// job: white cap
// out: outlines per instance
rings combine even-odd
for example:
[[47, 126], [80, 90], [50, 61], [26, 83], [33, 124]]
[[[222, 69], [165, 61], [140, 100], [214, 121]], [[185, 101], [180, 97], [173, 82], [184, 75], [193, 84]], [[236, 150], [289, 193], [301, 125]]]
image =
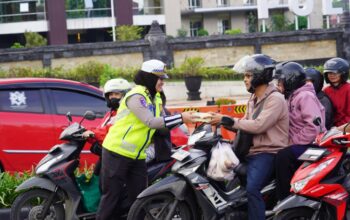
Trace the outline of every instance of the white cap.
[[167, 74], [165, 74], [165, 63], [162, 62], [162, 61], [154, 59], [153, 59], [151, 60], [150, 60], [143, 62], [141, 69], [142, 71], [154, 74], [160, 77], [164, 78], [168, 78]]

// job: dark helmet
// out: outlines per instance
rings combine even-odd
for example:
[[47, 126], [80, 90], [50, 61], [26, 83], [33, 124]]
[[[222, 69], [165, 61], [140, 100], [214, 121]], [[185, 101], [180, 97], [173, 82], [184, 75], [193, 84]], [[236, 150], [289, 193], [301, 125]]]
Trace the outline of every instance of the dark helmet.
[[282, 82], [284, 89], [284, 94], [286, 99], [296, 90], [301, 87], [305, 84], [306, 75], [303, 67], [299, 64], [295, 62], [282, 62], [284, 63], [277, 64], [274, 73], [274, 78], [278, 79], [279, 82]]
[[324, 65], [324, 70], [325, 80], [327, 83], [331, 83], [330, 82], [328, 79], [328, 73], [331, 72], [337, 73], [341, 74], [341, 78], [343, 82], [346, 82], [349, 76], [349, 62], [341, 58], [335, 57], [337, 58], [333, 58], [326, 61]]
[[234, 65], [233, 70], [238, 73], [244, 73], [249, 72], [253, 74], [251, 82], [251, 88], [249, 88], [249, 92], [253, 93], [254, 92], [256, 87], [261, 86], [259, 85], [268, 84], [271, 80], [272, 82], [272, 75], [274, 67], [274, 64], [277, 62], [268, 56], [263, 54], [255, 54], [250, 56], [246, 56], [242, 58]]
[[320, 71], [319, 71], [314, 68], [305, 68], [306, 80], [311, 80], [315, 89], [316, 93], [319, 93], [322, 89], [324, 85], [324, 78]]

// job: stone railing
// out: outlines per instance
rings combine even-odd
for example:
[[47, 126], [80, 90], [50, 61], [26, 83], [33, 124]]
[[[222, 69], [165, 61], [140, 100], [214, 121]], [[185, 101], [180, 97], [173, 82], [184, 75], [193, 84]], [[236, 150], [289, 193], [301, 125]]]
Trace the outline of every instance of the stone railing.
[[334, 56], [347, 57], [350, 53], [350, 49], [346, 49], [350, 43], [348, 35], [342, 28], [332, 29], [318, 29], [297, 31], [269, 33], [256, 33], [235, 35], [233, 36], [227, 35], [186, 38], [167, 38], [160, 28], [158, 23], [154, 22], [149, 32], [143, 40], [128, 42], [111, 42], [78, 44], [18, 49], [4, 49], [0, 50], [0, 68], [5, 70], [13, 66], [50, 67], [60, 67], [69, 68], [82, 63], [92, 60], [110, 64], [115, 67], [140, 66], [144, 60], [155, 58], [164, 61], [170, 66], [177, 66], [181, 64], [186, 57], [199, 56], [204, 57], [206, 66], [232, 66], [238, 59], [247, 54], [262, 53], [266, 54], [279, 61], [293, 60], [308, 64], [319, 65], [327, 59]]

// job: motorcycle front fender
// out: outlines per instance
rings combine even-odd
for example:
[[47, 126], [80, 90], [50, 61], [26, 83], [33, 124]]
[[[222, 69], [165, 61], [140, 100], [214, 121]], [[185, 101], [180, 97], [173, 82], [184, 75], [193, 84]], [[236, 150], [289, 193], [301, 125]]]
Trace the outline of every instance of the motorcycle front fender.
[[316, 210], [320, 207], [321, 203], [317, 201], [311, 200], [307, 198], [297, 195], [291, 195], [286, 198], [287, 199], [282, 200], [279, 204], [274, 207], [273, 211], [276, 213], [285, 210], [298, 207], [308, 207], [313, 209]]
[[18, 191], [26, 190], [34, 188], [39, 188], [46, 189], [46, 190], [54, 192], [55, 190], [56, 185], [51, 181], [45, 178], [35, 176], [28, 179], [18, 186], [15, 190], [15, 192], [20, 192]]
[[137, 196], [138, 199], [146, 197], [152, 195], [161, 193], [168, 192], [172, 193], [178, 200], [184, 200], [185, 198], [185, 192], [186, 186], [187, 184], [185, 180], [180, 177], [172, 175], [167, 177], [152, 185], [147, 188]]

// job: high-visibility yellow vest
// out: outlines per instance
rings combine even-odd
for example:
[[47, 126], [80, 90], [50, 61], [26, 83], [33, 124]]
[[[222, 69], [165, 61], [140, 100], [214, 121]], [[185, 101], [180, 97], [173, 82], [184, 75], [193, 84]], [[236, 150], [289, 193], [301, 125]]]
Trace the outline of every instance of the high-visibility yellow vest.
[[110, 151], [129, 158], [136, 159], [145, 159], [146, 157], [145, 149], [149, 146], [153, 135], [156, 129], [152, 129], [150, 128], [140, 120], [136, 116], [133, 112], [129, 110], [126, 104], [127, 99], [131, 96], [136, 94], [140, 94], [145, 98], [147, 107], [149, 109], [152, 111], [155, 117], [159, 117], [161, 113], [162, 101], [159, 93], [156, 94], [153, 103], [150, 97], [148, 90], [143, 86], [137, 86], [130, 90], [121, 101], [120, 106], [117, 113], [115, 124], [110, 127], [109, 131], [104, 140], [102, 145], [106, 149]]

